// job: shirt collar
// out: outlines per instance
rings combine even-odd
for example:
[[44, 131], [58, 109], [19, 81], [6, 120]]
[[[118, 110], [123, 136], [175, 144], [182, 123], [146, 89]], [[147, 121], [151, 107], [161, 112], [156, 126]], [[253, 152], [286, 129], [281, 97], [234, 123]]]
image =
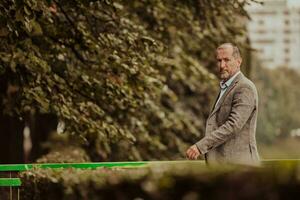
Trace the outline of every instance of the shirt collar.
[[220, 82], [220, 88], [223, 90], [230, 86], [233, 81], [237, 76], [237, 75], [241, 73], [239, 70], [238, 72], [237, 72], [229, 79], [224, 83], [223, 80]]

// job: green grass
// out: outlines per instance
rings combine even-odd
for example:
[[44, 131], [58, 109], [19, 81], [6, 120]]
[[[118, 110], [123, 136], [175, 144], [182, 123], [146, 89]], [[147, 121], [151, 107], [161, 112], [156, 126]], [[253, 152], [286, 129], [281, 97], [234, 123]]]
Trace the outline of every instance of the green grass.
[[279, 139], [270, 145], [260, 144], [259, 143], [258, 148], [261, 158], [264, 159], [300, 159], [300, 139], [298, 138], [286, 138], [288, 139], [283, 139], [279, 140]]

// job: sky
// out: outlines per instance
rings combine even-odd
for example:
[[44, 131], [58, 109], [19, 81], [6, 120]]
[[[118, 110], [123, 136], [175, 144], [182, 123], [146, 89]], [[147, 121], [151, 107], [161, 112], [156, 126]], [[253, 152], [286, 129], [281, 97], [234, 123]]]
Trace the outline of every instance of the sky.
[[300, 7], [300, 0], [288, 0], [288, 5], [291, 6]]

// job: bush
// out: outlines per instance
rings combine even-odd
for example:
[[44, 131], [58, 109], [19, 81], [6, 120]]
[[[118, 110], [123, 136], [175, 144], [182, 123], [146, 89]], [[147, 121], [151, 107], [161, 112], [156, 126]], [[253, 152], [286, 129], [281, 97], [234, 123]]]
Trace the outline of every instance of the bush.
[[222, 199], [287, 199], [300, 195], [299, 186], [300, 186], [299, 175], [300, 163], [290, 161], [274, 163], [267, 163], [263, 168], [252, 168], [244, 166], [222, 166], [222, 169], [214, 168], [209, 168], [202, 163], [190, 161], [191, 162], [161, 163], [151, 164], [146, 168], [129, 169], [115, 168], [111, 169], [85, 170], [74, 169], [60, 170], [43, 170], [39, 169], [29, 172], [22, 173], [21, 177], [23, 182], [22, 191], [22, 199], [28, 199], [32, 200], [43, 199]]

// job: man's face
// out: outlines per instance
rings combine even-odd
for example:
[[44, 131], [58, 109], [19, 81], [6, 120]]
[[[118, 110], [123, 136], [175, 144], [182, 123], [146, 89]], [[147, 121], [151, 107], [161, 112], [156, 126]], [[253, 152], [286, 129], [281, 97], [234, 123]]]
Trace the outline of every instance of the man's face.
[[217, 50], [217, 63], [219, 71], [219, 75], [222, 80], [226, 81], [231, 77], [239, 70], [241, 64], [241, 60], [242, 59], [233, 57], [233, 48], [231, 47], [224, 47], [226, 48], [221, 48]]

